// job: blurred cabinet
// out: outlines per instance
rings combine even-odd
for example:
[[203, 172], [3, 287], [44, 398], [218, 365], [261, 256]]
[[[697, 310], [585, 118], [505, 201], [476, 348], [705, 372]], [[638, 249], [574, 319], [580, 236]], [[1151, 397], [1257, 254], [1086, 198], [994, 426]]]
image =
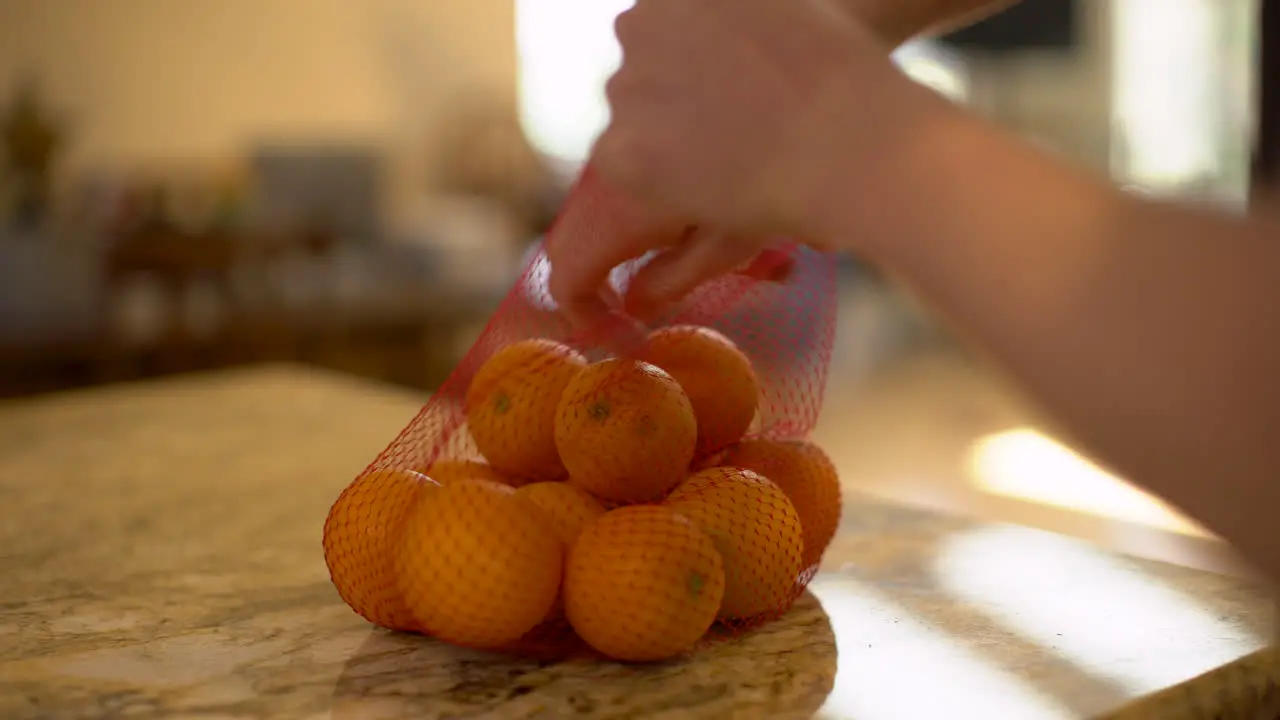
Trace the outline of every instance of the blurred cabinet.
[[455, 366], [477, 329], [490, 315], [505, 287], [479, 287], [417, 272], [396, 274], [414, 259], [400, 254], [380, 254], [369, 248], [335, 248], [331, 237], [305, 234], [187, 233], [171, 228], [149, 228], [124, 237], [104, 252], [92, 302], [97, 319], [55, 336], [16, 331], [0, 337], [0, 397], [12, 397], [75, 387], [266, 362], [293, 362], [315, 365], [423, 390], [435, 389]]

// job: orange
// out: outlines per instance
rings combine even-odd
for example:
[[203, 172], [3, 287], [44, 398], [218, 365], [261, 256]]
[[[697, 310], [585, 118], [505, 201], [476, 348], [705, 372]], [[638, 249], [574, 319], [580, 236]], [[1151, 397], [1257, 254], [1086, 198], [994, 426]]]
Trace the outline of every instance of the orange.
[[726, 336], [710, 328], [693, 325], [678, 325], [659, 329], [650, 334], [640, 358], [665, 370], [679, 383], [689, 397], [695, 413], [698, 427], [697, 455], [701, 456], [720, 450], [737, 441], [746, 433], [757, 412], [760, 390], [757, 376], [748, 357]]
[[396, 557], [396, 571], [402, 596], [415, 621], [428, 634], [446, 642], [482, 649], [497, 649], [514, 642], [541, 622], [548, 614], [558, 594], [562, 578], [563, 546], [543, 516], [517, 497], [512, 487], [484, 480], [465, 480], [439, 488], [430, 502], [419, 503], [406, 521]]
[[346, 487], [331, 507], [325, 522], [322, 541], [325, 560], [333, 583], [340, 597], [357, 613], [372, 623], [394, 630], [415, 630], [415, 623], [396, 586], [393, 553], [405, 521], [419, 493], [437, 490], [438, 486], [426, 476], [408, 470], [386, 469], [363, 474]]
[[468, 427], [478, 450], [496, 470], [515, 477], [552, 480], [563, 476], [564, 470], [556, 451], [555, 436], [556, 408], [564, 388], [587, 364], [583, 356], [567, 346], [546, 339], [533, 339], [514, 343], [499, 350], [481, 366], [468, 388], [465, 406]]
[[567, 385], [556, 413], [555, 441], [572, 483], [604, 500], [623, 503], [647, 502], [660, 499], [683, 479], [693, 458], [697, 434], [696, 417], [687, 395], [670, 375], [652, 364], [630, 359], [609, 359], [587, 366]]
[[691, 521], [667, 507], [647, 505], [620, 508], [609, 512], [585, 528], [571, 548], [566, 565], [564, 593], [567, 620], [582, 639], [598, 651], [617, 660], [639, 662], [664, 660], [682, 654], [694, 646], [714, 622], [725, 588], [724, 562], [711, 539]]
[[722, 461], [723, 465], [740, 467], [752, 470], [770, 480], [783, 490], [791, 500], [801, 520], [804, 539], [803, 569], [809, 569], [817, 564], [837, 531], [842, 511], [841, 487], [834, 463], [820, 447], [808, 441], [750, 438], [735, 446]]
[[[564, 482], [542, 482], [527, 485], [517, 490], [516, 495], [528, 501], [545, 514], [548, 521], [567, 551], [586, 526], [605, 513], [605, 508], [593, 497], [584, 491]], [[559, 596], [553, 606], [547, 619], [564, 619], [563, 597]]]
[[530, 502], [546, 515], [549, 523], [566, 548], [572, 544], [582, 530], [590, 523], [605, 513], [605, 508], [593, 497], [584, 491], [567, 483], [561, 482], [541, 482], [524, 486], [516, 491], [516, 495]]
[[689, 518], [712, 538], [724, 561], [726, 580], [725, 594], [719, 616], [725, 619], [749, 618], [785, 610], [794, 596], [793, 592], [802, 567], [803, 544], [802, 523], [792, 503], [778, 486], [754, 472], [740, 468], [720, 467], [700, 472], [692, 476], [670, 495], [665, 504]]
[[519, 487], [525, 483], [524, 479], [500, 472], [485, 462], [473, 460], [462, 460], [442, 459], [435, 462], [428, 468], [425, 474], [442, 485], [446, 485], [463, 480], [472, 479], [481, 479], [508, 485]]

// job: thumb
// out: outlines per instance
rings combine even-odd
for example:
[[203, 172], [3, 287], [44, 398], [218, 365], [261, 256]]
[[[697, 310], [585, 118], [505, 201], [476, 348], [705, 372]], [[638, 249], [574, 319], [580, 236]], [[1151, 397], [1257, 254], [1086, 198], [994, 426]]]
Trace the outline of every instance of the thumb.
[[683, 243], [660, 253], [642, 268], [632, 280], [625, 300], [627, 312], [646, 323], [656, 319], [704, 282], [735, 271], [751, 262], [760, 252], [760, 246], [752, 241], [719, 233], [697, 231]]

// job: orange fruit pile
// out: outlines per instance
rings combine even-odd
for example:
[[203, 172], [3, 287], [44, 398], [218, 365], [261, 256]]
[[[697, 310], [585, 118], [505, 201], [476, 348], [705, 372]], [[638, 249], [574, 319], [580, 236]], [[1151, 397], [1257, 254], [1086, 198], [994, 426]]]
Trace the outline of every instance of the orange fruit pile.
[[339, 596], [367, 621], [395, 630], [418, 632], [453, 644], [482, 649], [511, 650], [549, 626], [567, 628], [605, 657], [631, 662], [661, 661], [692, 650], [717, 622], [742, 628], [784, 613], [806, 584], [836, 532], [841, 512], [840, 484], [833, 464], [822, 450], [807, 440], [746, 437], [761, 408], [761, 384], [749, 358], [724, 334], [698, 325], [657, 329], [637, 354], [591, 362], [567, 345], [544, 339], [517, 341], [498, 350], [474, 374], [465, 399], [466, 425], [479, 457], [437, 460], [421, 474], [407, 470], [375, 470], [356, 479], [335, 502], [324, 527], [324, 555]]

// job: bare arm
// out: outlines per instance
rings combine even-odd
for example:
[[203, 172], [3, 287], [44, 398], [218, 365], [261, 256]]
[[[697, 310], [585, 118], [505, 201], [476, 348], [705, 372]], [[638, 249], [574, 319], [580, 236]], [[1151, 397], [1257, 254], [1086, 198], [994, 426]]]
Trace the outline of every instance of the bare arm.
[[[936, 108], [896, 161], [877, 165], [892, 174], [871, 187], [862, 182], [853, 204], [847, 191], [826, 199], [814, 213], [826, 224], [814, 230], [834, 245], [860, 249], [933, 303], [1027, 388], [1084, 447], [1128, 477], [1169, 500], [1228, 541], [1273, 580], [1280, 581], [1280, 534], [1272, 528], [1280, 508], [1280, 226], [1260, 217], [1242, 219], [1126, 196], [1101, 179], [1070, 168], [956, 110]], [[848, 112], [860, 112], [855, 99]]]

